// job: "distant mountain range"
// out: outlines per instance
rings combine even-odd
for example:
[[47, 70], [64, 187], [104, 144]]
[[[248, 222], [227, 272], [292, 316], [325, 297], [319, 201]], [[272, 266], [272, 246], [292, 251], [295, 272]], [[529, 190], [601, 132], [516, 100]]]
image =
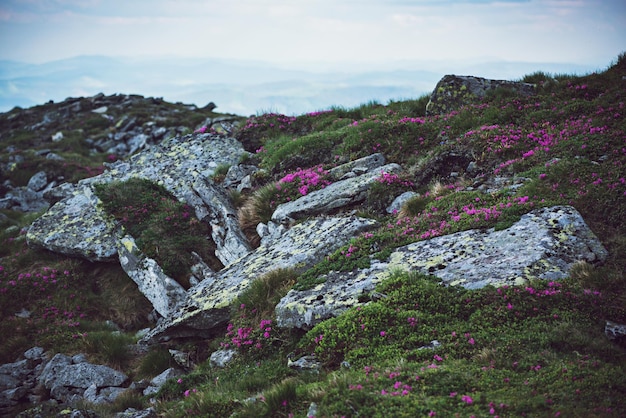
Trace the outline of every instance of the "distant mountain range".
[[219, 112], [246, 115], [271, 111], [292, 115], [326, 109], [335, 106], [352, 107], [372, 101], [386, 103], [392, 100], [415, 98], [431, 91], [442, 76], [451, 73], [502, 79], [514, 79], [539, 70], [551, 73], [574, 73], [583, 74], [603, 69], [567, 64], [494, 62], [466, 63], [409, 62], [398, 64], [395, 70], [388, 64], [382, 63], [377, 69], [371, 68], [317, 71], [287, 69], [263, 62], [216, 59], [166, 58], [118, 58], [99, 56], [81, 56], [40, 64], [0, 60], [0, 112], [6, 112], [16, 106], [28, 107], [52, 101], [61, 101], [69, 97], [91, 96], [101, 92], [108, 95], [117, 93], [138, 94], [148, 97], [162, 97], [169, 102], [180, 102], [202, 106], [210, 102], [217, 104]]

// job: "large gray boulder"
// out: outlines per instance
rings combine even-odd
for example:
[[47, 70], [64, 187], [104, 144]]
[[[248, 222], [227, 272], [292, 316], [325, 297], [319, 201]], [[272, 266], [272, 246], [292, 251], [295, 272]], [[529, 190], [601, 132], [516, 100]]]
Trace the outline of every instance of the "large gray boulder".
[[27, 234], [27, 241], [30, 247], [41, 248], [66, 255], [80, 257], [93, 261], [111, 261], [117, 254], [115, 230], [116, 226], [112, 218], [106, 214], [100, 205], [100, 201], [93, 191], [90, 184], [86, 182], [73, 188], [71, 195], [65, 198], [54, 205], [31, 225]]
[[27, 233], [28, 245], [67, 255], [85, 258], [92, 261], [119, 261], [122, 267], [135, 282], [160, 315], [168, 316], [185, 296], [185, 291], [179, 284], [165, 274], [155, 261], [145, 256], [135, 244], [132, 236], [127, 236], [113, 218], [104, 211], [100, 201], [94, 192], [94, 185], [137, 178], [148, 179], [162, 185], [176, 197], [192, 206], [198, 219], [211, 225], [212, 238], [217, 247], [215, 255], [223, 264], [227, 265], [249, 253], [251, 248], [239, 227], [235, 210], [230, 203], [228, 196], [220, 186], [214, 184], [210, 178], [218, 166], [224, 164], [236, 164], [245, 152], [237, 140], [206, 134], [197, 134], [163, 141], [160, 145], [133, 156], [128, 161], [114, 163], [101, 175], [81, 181], [76, 186], [63, 188], [62, 198], [42, 216], [33, 223]]
[[128, 378], [125, 374], [107, 366], [101, 365], [96, 365], [83, 361], [75, 363], [72, 357], [62, 354], [57, 354], [45, 366], [39, 378], [41, 382], [48, 390], [55, 386], [65, 386], [86, 389], [95, 384], [97, 388], [121, 386]]
[[499, 88], [511, 90], [520, 95], [528, 96], [535, 93], [535, 85], [528, 83], [487, 79], [479, 77], [469, 76], [445, 75], [437, 84], [431, 96], [426, 108], [426, 115], [433, 115], [444, 114], [471, 103], [486, 96], [488, 92], [492, 91]]
[[71, 357], [60, 353], [54, 356], [45, 366], [38, 379], [41, 385], [50, 391], [51, 397], [63, 402], [67, 402], [79, 399], [84, 397], [85, 391], [91, 397], [97, 396], [102, 389], [106, 395], [114, 392], [118, 394], [123, 391], [121, 387], [129, 378], [123, 373], [104, 365], [96, 365], [86, 362], [82, 356]]
[[[136, 178], [148, 179], [162, 185], [181, 201], [189, 197], [199, 219], [203, 220], [208, 214], [223, 213], [224, 197], [215, 200], [216, 208], [211, 207], [213, 200], [208, 196], [216, 190], [211, 186], [210, 178], [218, 166], [224, 164], [236, 164], [245, 152], [239, 142], [232, 138], [219, 137], [208, 134], [195, 134], [165, 140], [158, 145], [133, 156], [124, 162], [119, 161], [113, 164], [101, 175], [80, 181], [71, 194], [58, 202], [31, 225], [26, 237], [29, 245], [72, 256], [82, 257], [92, 261], [111, 261], [117, 259], [117, 240], [115, 224], [99, 205], [100, 201], [93, 192], [93, 185]], [[241, 234], [231, 233], [232, 223], [223, 226], [228, 230], [218, 232], [227, 238], [228, 248], [218, 252], [218, 257], [223, 257], [222, 263], [226, 264], [248, 252], [250, 248]], [[192, 195], [203, 195], [193, 200]], [[221, 244], [216, 241], [219, 250]]]
[[470, 230], [413, 243], [396, 249], [386, 261], [374, 260], [370, 268], [346, 273], [332, 272], [325, 276], [326, 282], [306, 291], [291, 290], [276, 306], [277, 324], [282, 327], [309, 328], [325, 319], [332, 317], [359, 303], [359, 298], [374, 291], [377, 283], [388, 277], [393, 270], [417, 271], [437, 276], [447, 285], [459, 285], [469, 289], [475, 289], [490, 285], [496, 286], [525, 284], [531, 279], [558, 280], [566, 277], [573, 264], [579, 261], [594, 263], [605, 261], [607, 252], [576, 210], [568, 205], [539, 209], [522, 216], [518, 222], [506, 230]]
[[273, 270], [291, 268], [299, 272], [306, 270], [343, 245], [358, 234], [374, 228], [377, 224], [374, 220], [355, 217], [328, 217], [308, 220], [294, 226], [288, 230], [269, 246], [262, 245], [254, 251], [188, 290], [188, 296], [179, 309], [173, 314], [161, 321], [142, 341], [148, 343], [174, 337], [209, 335], [214, 328], [227, 322], [229, 318], [229, 308], [235, 298], [247, 289], [254, 280]]

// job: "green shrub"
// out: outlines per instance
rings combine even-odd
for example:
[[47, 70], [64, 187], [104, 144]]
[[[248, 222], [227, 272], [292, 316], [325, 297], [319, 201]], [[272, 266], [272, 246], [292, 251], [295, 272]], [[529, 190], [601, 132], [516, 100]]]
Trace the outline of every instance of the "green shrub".
[[103, 331], [87, 332], [83, 339], [83, 345], [85, 352], [94, 356], [97, 360], [102, 361], [116, 368], [126, 368], [132, 356], [128, 345], [135, 343], [134, 337], [117, 332], [113, 332], [109, 331]]
[[255, 229], [259, 223], [267, 223], [270, 219], [277, 205], [277, 200], [280, 196], [276, 183], [271, 182], [265, 185], [256, 190], [251, 196], [244, 200], [238, 211], [238, 219], [240, 227], [243, 232], [252, 246], [257, 247], [260, 243], [260, 238]]
[[230, 167], [231, 167], [230, 164], [221, 164], [216, 167], [216, 168], [212, 177], [214, 181], [219, 183], [222, 182], [226, 175]]
[[327, 163], [331, 160], [333, 146], [336, 143], [332, 135], [325, 134], [322, 132], [316, 132], [304, 136], [298, 137], [283, 135], [266, 142], [263, 147], [263, 151], [258, 154], [261, 159], [261, 166], [271, 171], [278, 172], [283, 172], [294, 171], [300, 168], [305, 168]]
[[432, 199], [428, 196], [423, 196], [419, 195], [413, 197], [407, 201], [405, 203], [401, 209], [399, 216], [404, 217], [413, 217], [417, 216], [424, 211]]
[[248, 288], [239, 295], [233, 304], [235, 317], [243, 304], [248, 310], [254, 311], [258, 320], [262, 317], [271, 316], [276, 305], [293, 285], [298, 275], [293, 269], [276, 269], [252, 281]]
[[156, 376], [165, 370], [176, 365], [171, 355], [167, 349], [160, 347], [154, 347], [146, 355], [142, 357], [139, 365], [137, 369], [137, 376], [141, 378], [151, 378]]
[[549, 74], [542, 71], [537, 71], [535, 72], [524, 76], [521, 81], [527, 83], [535, 84], [540, 85], [552, 79], [552, 78]]

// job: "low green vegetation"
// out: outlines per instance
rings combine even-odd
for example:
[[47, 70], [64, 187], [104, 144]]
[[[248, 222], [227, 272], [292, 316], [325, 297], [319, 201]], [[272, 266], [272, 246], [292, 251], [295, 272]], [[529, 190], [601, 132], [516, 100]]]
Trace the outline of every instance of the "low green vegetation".
[[[469, 416], [578, 416], [583, 410], [587, 416], [618, 416], [624, 406], [620, 395], [626, 388], [623, 375], [626, 358], [624, 347], [607, 340], [602, 332], [604, 317], [619, 314], [617, 295], [608, 295], [594, 287], [604, 279], [622, 281], [605, 269], [580, 264], [569, 279], [558, 282], [534, 282], [525, 287], [486, 288], [476, 291], [443, 286], [433, 277], [398, 271], [377, 289], [387, 296], [322, 323], [303, 335], [282, 336], [269, 319], [259, 321], [255, 311], [267, 310], [266, 293], [258, 288], [243, 298], [259, 303], [237, 307], [226, 334], [229, 347], [240, 347], [238, 358], [222, 370], [203, 365], [177, 382], [172, 381], [161, 391], [160, 398], [168, 401], [163, 410], [165, 416], [174, 417], [231, 414], [235, 416], [305, 416], [311, 404], [316, 403], [319, 416], [451, 416], [457, 413]], [[286, 367], [287, 350], [296, 350], [296, 355], [314, 354], [325, 366], [319, 371], [295, 371]]]
[[210, 235], [210, 226], [205, 222], [200, 222], [193, 213], [193, 208], [179, 201], [163, 187], [145, 179], [132, 178], [126, 181], [95, 185], [95, 190], [105, 210], [115, 217], [136, 240], [138, 246], [147, 256], [156, 260], [166, 274], [174, 278], [185, 287], [189, 287], [190, 268], [195, 262], [191, 252], [195, 252], [217, 270], [221, 269], [222, 265], [215, 255], [215, 245]]
[[[137, 408], [155, 405], [161, 416], [304, 417], [314, 403], [319, 417], [394, 416], [461, 416], [618, 417], [626, 414], [626, 342], [608, 340], [603, 333], [605, 320], [626, 324], [626, 142], [625, 93], [626, 57], [623, 53], [606, 71], [585, 76], [530, 74], [522, 80], [537, 84], [537, 95], [523, 98], [502, 90], [445, 115], [425, 116], [426, 97], [384, 104], [370, 103], [354, 109], [336, 108], [295, 117], [269, 113], [250, 118], [235, 134], [254, 155], [248, 162], [266, 169], [255, 178], [255, 191], [237, 194], [241, 226], [252, 239], [258, 222], [267, 222], [276, 206], [332, 183], [329, 170], [342, 163], [378, 152], [404, 168], [400, 174], [382, 173], [363, 204], [351, 209], [376, 219], [382, 227], [359, 236], [301, 275], [281, 269], [260, 278], [232, 305], [230, 322], [212, 338], [182, 341], [182, 348], [195, 353], [196, 368], [178, 380], [169, 381], [153, 401], [133, 392], [101, 412], [106, 415], [130, 405]], [[506, 228], [532, 209], [554, 205], [574, 205], [608, 251], [608, 260], [598, 267], [579, 262], [564, 281], [533, 281], [524, 286], [472, 290], [444, 286], [434, 277], [398, 270], [375, 289], [381, 296], [303, 332], [278, 328], [273, 307], [290, 288], [306, 289], [324, 280], [324, 273], [367, 267], [373, 258], [383, 259], [398, 246], [467, 229]], [[65, 353], [85, 352], [96, 361], [111, 363], [136, 377], [151, 377], [173, 364], [165, 347], [156, 347], [141, 360], [122, 349], [134, 331], [148, 324], [149, 305], [118, 267], [78, 261], [27, 248], [23, 231], [34, 218], [7, 211], [0, 234], [0, 305], [2, 312], [1, 332], [11, 336], [0, 343], [0, 361], [9, 362], [34, 344]], [[140, 248], [184, 284], [194, 251], [209, 261], [213, 252], [208, 226], [194, 219], [187, 207], [157, 185], [140, 179], [99, 186], [97, 191], [106, 210], [136, 239]], [[207, 355], [220, 348], [237, 350], [236, 358], [224, 368], [211, 367]], [[311, 354], [322, 364], [318, 370], [300, 371], [288, 367], [288, 360]], [[385, 212], [393, 197], [408, 191], [416, 193], [396, 214]], [[121, 327], [121, 335], [113, 334], [104, 322], [108, 318]], [[491, 187], [487, 179], [499, 178], [511, 187]], [[84, 129], [98, 128], [102, 121], [93, 120]], [[216, 180], [227, 171], [221, 167]]]

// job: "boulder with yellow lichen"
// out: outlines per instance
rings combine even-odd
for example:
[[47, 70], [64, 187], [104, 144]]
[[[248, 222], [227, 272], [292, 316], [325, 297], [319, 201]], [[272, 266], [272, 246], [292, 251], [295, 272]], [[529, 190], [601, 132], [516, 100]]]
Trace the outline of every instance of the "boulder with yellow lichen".
[[535, 93], [535, 85], [528, 83], [503, 80], [495, 80], [472, 76], [445, 75], [437, 84], [431, 96], [426, 108], [427, 115], [434, 115], [445, 114], [458, 109], [462, 106], [474, 103], [489, 94], [493, 93], [498, 89], [511, 92], [517, 95], [529, 96]]
[[171, 138], [126, 160], [108, 165], [108, 169], [100, 175], [81, 181], [58, 202], [32, 224], [27, 233], [27, 238], [29, 245], [67, 255], [85, 258], [92, 261], [115, 261], [118, 257], [115, 222], [99, 205], [100, 200], [93, 192], [93, 185], [137, 178], [147, 179], [163, 186], [177, 198], [193, 206], [199, 220], [218, 224], [222, 227], [214, 229], [214, 239], [218, 247], [217, 255], [222, 263], [227, 264], [246, 254], [250, 248], [245, 238], [238, 228], [233, 228], [232, 211], [228, 211], [230, 204], [225, 196], [216, 192], [210, 180], [218, 165], [235, 165], [246, 152], [236, 139], [209, 134], [192, 134], [182, 137]]
[[448, 285], [459, 285], [472, 290], [486, 286], [523, 285], [532, 279], [559, 280], [566, 277], [574, 263], [581, 261], [595, 263], [604, 261], [607, 256], [607, 251], [586, 224], [580, 214], [572, 206], [557, 206], [535, 210], [522, 216], [520, 220], [506, 230], [469, 230], [416, 242], [396, 249], [386, 260], [373, 262], [370, 268], [341, 273], [331, 272], [325, 276], [325, 282], [307, 290], [291, 290], [276, 307], [278, 326], [308, 328], [324, 320], [337, 315], [349, 308], [370, 300], [377, 283], [386, 278], [396, 269], [434, 275], [442, 279], [442, 283]]
[[230, 316], [230, 306], [237, 296], [247, 289], [254, 280], [276, 269], [291, 268], [298, 272], [304, 271], [322, 260], [347, 242], [353, 237], [376, 227], [377, 221], [352, 216], [350, 217], [332, 217], [311, 219], [295, 225], [268, 246], [262, 245], [252, 252], [188, 290], [187, 297], [178, 310], [168, 317], [161, 320], [157, 326], [142, 341], [152, 343], [175, 337], [210, 335], [215, 328], [226, 323]]

